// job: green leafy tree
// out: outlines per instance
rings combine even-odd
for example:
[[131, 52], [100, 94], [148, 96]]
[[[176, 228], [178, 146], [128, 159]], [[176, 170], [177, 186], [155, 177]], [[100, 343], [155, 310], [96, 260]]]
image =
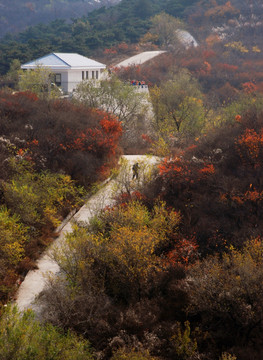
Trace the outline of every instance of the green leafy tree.
[[198, 0], [168, 0], [168, 3], [167, 1], [166, 6], [165, 11], [169, 14], [176, 17], [181, 16], [184, 10], [189, 6], [193, 5]]
[[153, 13], [153, 6], [151, 1], [149, 0], [137, 0], [137, 1], [135, 4], [135, 15], [139, 17], [140, 18], [145, 19], [151, 17]]
[[185, 26], [182, 20], [175, 18], [174, 17], [163, 12], [159, 14], [154, 16], [152, 19], [152, 26], [149, 32], [153, 35], [157, 35], [158, 37], [158, 44], [165, 48], [166, 49], [170, 47], [172, 47], [179, 46], [180, 42], [178, 38], [178, 36], [177, 31], [183, 29]]
[[197, 80], [191, 76], [189, 72], [184, 69], [177, 74], [173, 75], [171, 79], [164, 83], [159, 88], [156, 86], [151, 92], [151, 96], [153, 107], [155, 113], [157, 130], [161, 133], [172, 133], [173, 131], [192, 134], [200, 133], [200, 132], [204, 126], [205, 118], [205, 112], [203, 104], [203, 96]]
[[63, 213], [71, 210], [73, 206], [80, 202], [80, 197], [82, 193], [82, 189], [76, 187], [73, 180], [67, 175], [49, 173], [48, 171], [40, 173], [34, 172], [29, 164], [25, 162], [14, 166], [17, 172], [11, 181], [3, 183], [4, 196], [6, 203], [13, 213], [18, 214], [24, 223], [31, 226], [41, 227], [46, 226], [54, 227], [58, 226], [62, 218]]
[[21, 75], [21, 64], [19, 60], [18, 59], [14, 59], [11, 63], [10, 68], [7, 74], [6, 75], [6, 79], [11, 81], [13, 83], [12, 86], [16, 89], [18, 88], [19, 76], [20, 73]]
[[185, 360], [194, 359], [197, 354], [197, 344], [196, 340], [192, 338], [191, 330], [189, 321], [184, 322], [184, 329], [181, 328], [181, 324], [177, 322], [177, 326], [176, 333], [171, 339], [171, 341], [175, 349], [175, 352], [179, 359]]
[[1, 317], [0, 324], [0, 353], [1, 360], [59, 360], [70, 360], [74, 359], [79, 360], [92, 360], [93, 358], [88, 341], [81, 339], [69, 331], [66, 335], [49, 324], [41, 325], [34, 317], [33, 312], [29, 310], [22, 314], [19, 313], [16, 307], [8, 306]]
[[30, 91], [36, 94], [39, 98], [46, 99], [50, 99], [59, 97], [62, 94], [58, 87], [54, 84], [53, 80], [54, 74], [47, 68], [40, 66], [36, 67], [38, 68], [32, 70], [28, 70], [21, 72], [19, 80], [18, 85], [20, 91]]
[[103, 80], [99, 83], [91, 81], [85, 81], [79, 84], [74, 95], [76, 101], [80, 102], [90, 107], [97, 108], [99, 107], [107, 112], [112, 113], [123, 123], [124, 127], [130, 127], [132, 123], [134, 123], [140, 114], [144, 112], [147, 105], [145, 101], [145, 95], [137, 92], [135, 88], [126, 83], [123, 82], [113, 75], [109, 80]]

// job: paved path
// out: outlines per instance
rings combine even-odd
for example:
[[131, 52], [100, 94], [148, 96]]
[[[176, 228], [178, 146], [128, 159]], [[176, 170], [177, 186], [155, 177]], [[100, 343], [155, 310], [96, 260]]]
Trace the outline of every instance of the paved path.
[[146, 51], [131, 57], [123, 61], [116, 65], [114, 66], [117, 67], [124, 67], [134, 65], [138, 65], [142, 64], [151, 59], [167, 51]]
[[[54, 245], [59, 246], [59, 243], [62, 243], [65, 237], [65, 234], [73, 231], [70, 220], [64, 227], [59, 236], [49, 248], [44, 253], [37, 262], [38, 269], [29, 271], [25, 279], [20, 286], [17, 295], [16, 303], [20, 311], [30, 308], [37, 310], [37, 304], [34, 303], [36, 298], [45, 287], [47, 276], [58, 273], [59, 271], [59, 267], [56, 262], [51, 259], [49, 255], [52, 251]], [[74, 220], [84, 222], [88, 222], [94, 215], [98, 211], [106, 206], [114, 203], [114, 197], [112, 193], [113, 186], [118, 180], [119, 179], [110, 181], [105, 186], [89, 199], [85, 205], [73, 216]], [[131, 170], [132, 164], [138, 161], [142, 161], [148, 164], [155, 164], [158, 158], [138, 155], [129, 155], [124, 157], [128, 162], [128, 169], [130, 169], [130, 173], [128, 175], [128, 181], [131, 177]]]
[[[140, 65], [156, 57], [161, 54], [167, 52], [165, 51], [160, 50], [156, 51], [146, 51], [131, 57], [115, 65], [115, 67], [125, 67], [133, 65]], [[190, 48], [192, 46], [197, 48], [198, 44], [194, 37], [187, 31], [185, 30], [178, 30], [177, 32], [179, 40], [186, 49]]]

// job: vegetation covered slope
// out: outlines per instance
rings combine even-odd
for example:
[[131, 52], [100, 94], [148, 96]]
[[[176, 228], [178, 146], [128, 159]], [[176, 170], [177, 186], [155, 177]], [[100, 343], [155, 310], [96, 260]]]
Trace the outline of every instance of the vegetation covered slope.
[[[152, 16], [164, 10], [169, 12], [170, 6], [168, 0], [162, 1], [156, 0], [152, 1], [148, 0], [123, 0], [121, 3], [108, 9], [104, 7], [86, 16], [79, 18], [75, 18], [72, 22], [68, 23], [64, 20], [56, 20], [46, 25], [42, 24], [31, 27], [17, 35], [7, 35], [1, 40], [0, 51], [0, 73], [2, 74], [7, 72], [13, 59], [18, 59], [23, 63], [32, 59], [37, 58], [51, 52], [76, 52], [88, 56], [96, 49], [101, 49], [110, 47], [115, 44], [121, 42], [136, 43], [142, 35], [146, 33], [150, 26], [149, 19]], [[178, 6], [175, 15], [178, 16], [183, 14], [183, 2], [174, 1]], [[194, 0], [187, 3], [187, 5], [194, 3]]]
[[85, 192], [81, 185], [87, 188], [94, 182], [107, 176], [114, 160], [118, 153], [118, 141], [122, 132], [121, 124], [112, 116], [101, 111], [73, 105], [67, 101], [47, 101], [38, 99], [36, 95], [28, 92], [11, 95], [0, 92], [0, 113], [1, 125], [0, 150], [1, 184], [0, 207], [1, 246], [0, 261], [1, 265], [0, 280], [0, 302], [5, 302], [12, 293], [19, 274], [24, 275], [33, 265], [32, 260], [39, 256], [40, 251], [51, 241], [50, 236], [55, 229], [69, 212], [80, 205]]
[[85, 1], [75, 0], [34, 0], [30, 1], [24, 0], [19, 1], [17, 0], [11, 0], [7, 2], [3, 1], [0, 2], [1, 15], [0, 20], [0, 37], [3, 37], [7, 33], [16, 33], [25, 29], [26, 27], [36, 25], [40, 23], [46, 23], [56, 19], [65, 19], [69, 20], [73, 17], [80, 17], [97, 8], [103, 6], [111, 6], [118, 2], [118, 0]]

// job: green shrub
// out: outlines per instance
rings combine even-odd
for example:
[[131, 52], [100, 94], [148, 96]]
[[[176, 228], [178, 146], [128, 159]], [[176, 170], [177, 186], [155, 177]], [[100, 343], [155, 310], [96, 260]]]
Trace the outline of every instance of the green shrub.
[[16, 173], [10, 182], [5, 182], [3, 186], [4, 195], [6, 203], [13, 213], [17, 213], [25, 224], [39, 228], [48, 226], [52, 228], [58, 226], [64, 215], [68, 212], [78, 203], [80, 203], [80, 197], [83, 193], [82, 189], [76, 187], [74, 182], [68, 175], [54, 174], [47, 171], [38, 173], [33, 170], [30, 165], [25, 162], [18, 164], [14, 162], [13, 165], [15, 169]]
[[111, 360], [157, 360], [157, 358], [150, 356], [148, 352], [146, 351], [140, 352], [142, 351], [138, 351], [123, 349], [116, 351]]
[[44, 325], [35, 320], [33, 312], [29, 310], [21, 315], [15, 307], [8, 306], [3, 315], [0, 321], [0, 356], [1, 360], [72, 360], [89, 360], [93, 359], [88, 342], [87, 341], [77, 337], [72, 333], [63, 334], [54, 327], [48, 324]]

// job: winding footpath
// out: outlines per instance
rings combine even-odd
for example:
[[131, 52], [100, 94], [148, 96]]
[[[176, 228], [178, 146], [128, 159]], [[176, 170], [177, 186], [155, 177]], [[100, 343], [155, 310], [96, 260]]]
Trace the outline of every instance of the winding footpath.
[[[38, 305], [35, 300], [44, 288], [48, 277], [54, 275], [60, 271], [59, 266], [55, 261], [51, 259], [50, 255], [54, 246], [59, 246], [60, 242], [62, 244], [66, 234], [72, 232], [72, 221], [68, 221], [61, 231], [59, 236], [52, 244], [42, 255], [37, 262], [37, 269], [29, 271], [24, 280], [21, 284], [17, 292], [16, 303], [20, 311], [23, 311], [30, 308], [37, 311]], [[73, 220], [77, 222], [88, 222], [98, 211], [106, 206], [113, 205], [114, 203], [114, 196], [116, 196], [116, 190], [114, 190], [114, 185], [117, 182], [118, 178], [115, 180], [110, 180], [107, 184], [88, 200], [84, 206], [73, 216]], [[132, 179], [132, 165], [136, 162], [142, 162], [150, 166], [155, 164], [157, 161], [157, 157], [150, 157], [142, 155], [127, 155], [122, 157], [127, 160], [128, 167], [129, 171], [128, 178]]]

